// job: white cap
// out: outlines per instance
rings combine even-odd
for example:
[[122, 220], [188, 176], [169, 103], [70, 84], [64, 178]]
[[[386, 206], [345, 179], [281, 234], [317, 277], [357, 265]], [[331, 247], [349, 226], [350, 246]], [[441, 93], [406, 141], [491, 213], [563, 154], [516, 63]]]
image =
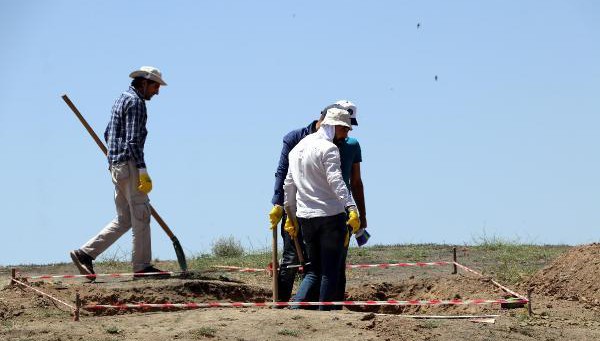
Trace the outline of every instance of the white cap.
[[129, 78], [142, 78], [154, 81], [164, 86], [168, 85], [162, 78], [162, 74], [159, 69], [151, 66], [143, 66], [138, 69], [130, 73]]
[[321, 123], [321, 125], [342, 126], [348, 127], [348, 128], [352, 129], [349, 111], [343, 109], [335, 108], [331, 108], [326, 111], [325, 119]]
[[357, 109], [355, 105], [355, 104], [350, 101], [346, 100], [340, 100], [324, 108], [321, 113], [324, 114], [326, 113], [328, 109], [333, 108], [343, 109], [349, 112], [350, 116], [351, 124], [356, 126], [358, 125], [356, 117], [357, 117]]

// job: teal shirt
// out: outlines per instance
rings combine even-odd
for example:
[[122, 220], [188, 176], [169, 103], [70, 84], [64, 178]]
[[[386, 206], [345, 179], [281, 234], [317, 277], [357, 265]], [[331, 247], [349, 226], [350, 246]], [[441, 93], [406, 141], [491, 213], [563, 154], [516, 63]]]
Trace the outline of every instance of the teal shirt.
[[341, 161], [341, 170], [344, 181], [350, 190], [350, 179], [352, 167], [353, 163], [362, 162], [361, 149], [358, 141], [354, 138], [348, 137], [344, 141], [336, 143], [339, 149]]

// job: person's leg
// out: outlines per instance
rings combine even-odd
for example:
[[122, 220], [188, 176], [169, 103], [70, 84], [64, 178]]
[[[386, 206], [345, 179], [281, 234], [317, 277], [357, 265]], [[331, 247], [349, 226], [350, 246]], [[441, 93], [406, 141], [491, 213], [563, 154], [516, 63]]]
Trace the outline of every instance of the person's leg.
[[316, 228], [312, 221], [317, 218], [309, 219], [298, 218], [298, 219], [303, 236], [306, 253], [306, 258], [305, 260], [308, 264], [304, 268], [304, 273], [305, 275], [297, 291], [296, 295], [294, 295], [293, 300], [295, 302], [307, 301], [309, 294], [314, 286], [318, 286], [321, 274], [320, 260], [320, 247]]
[[151, 245], [150, 222], [151, 212], [148, 195], [142, 192], [137, 189], [138, 185], [139, 173], [137, 168], [134, 162], [130, 161], [128, 162], [130, 178], [127, 196], [129, 204], [132, 228], [132, 242], [133, 246], [132, 253], [133, 272], [139, 272], [151, 266], [151, 256], [152, 254]]
[[[345, 300], [346, 276], [346, 263], [349, 245], [349, 242], [347, 245], [345, 244], [342, 252], [342, 256], [340, 262], [340, 269], [338, 281], [334, 298], [335, 301], [341, 301]], [[347, 226], [347, 231], [344, 235], [345, 240], [351, 238], [351, 228]], [[344, 307], [340, 306], [334, 306], [331, 310], [340, 310]]]
[[288, 268], [289, 265], [297, 265], [299, 262], [294, 243], [290, 236], [284, 229], [286, 217], [284, 212], [280, 229], [283, 242], [283, 248], [282, 257], [279, 268], [278, 283], [278, 295], [279, 293], [278, 301], [284, 302], [288, 302], [291, 296], [292, 291], [297, 272], [297, 268]]
[[111, 174], [113, 183], [115, 186], [114, 198], [117, 216], [96, 235], [83, 245], [80, 249], [82, 251], [94, 259], [100, 255], [128, 230], [131, 228], [131, 219], [129, 206], [126, 193], [123, 189], [128, 188], [129, 184], [129, 169], [127, 164], [116, 165], [111, 167]]
[[[319, 296], [319, 301], [333, 301], [337, 288], [337, 284], [340, 274], [340, 267], [342, 255], [344, 247], [344, 234], [346, 230], [345, 219], [345, 213], [334, 216], [321, 218], [319, 229], [320, 233], [318, 238], [320, 242], [320, 259], [322, 271], [321, 274], [321, 282]], [[331, 306], [320, 306], [320, 310], [331, 310]]]

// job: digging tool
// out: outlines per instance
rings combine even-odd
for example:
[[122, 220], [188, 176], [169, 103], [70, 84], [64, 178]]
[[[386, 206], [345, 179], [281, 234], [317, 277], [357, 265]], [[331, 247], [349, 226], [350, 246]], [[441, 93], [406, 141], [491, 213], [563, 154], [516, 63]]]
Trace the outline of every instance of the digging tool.
[[[180, 243], [168, 226], [152, 206], [150, 204], [151, 213], [154, 218], [171, 240], [172, 241], [180, 268], [183, 272], [187, 272], [187, 265], [186, 258]], [[104, 154], [107, 155], [107, 148], [90, 126], [82, 115], [65, 93], [62, 98], [74, 113], [91, 136]]]
[[278, 302], [278, 259], [277, 242], [278, 244], [277, 235], [277, 229], [276, 227], [272, 229], [272, 258], [273, 280], [272, 284], [273, 288], [273, 302]]
[[[304, 258], [302, 251], [301, 246], [296, 236], [293, 239], [298, 257], [301, 265], [305, 265]], [[293, 224], [297, 231], [299, 229], [299, 225], [296, 216], [289, 206], [285, 206], [285, 210], [287, 215], [291, 218]]]

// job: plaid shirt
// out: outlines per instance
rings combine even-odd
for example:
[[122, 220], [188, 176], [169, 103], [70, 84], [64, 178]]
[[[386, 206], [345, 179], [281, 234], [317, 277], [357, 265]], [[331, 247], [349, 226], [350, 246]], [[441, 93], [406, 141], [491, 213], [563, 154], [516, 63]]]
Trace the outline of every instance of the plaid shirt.
[[110, 121], [105, 131], [104, 137], [108, 147], [108, 161], [110, 165], [132, 160], [136, 163], [137, 168], [146, 168], [144, 157], [144, 146], [147, 133], [146, 125], [147, 115], [145, 101], [135, 88], [130, 86], [128, 90], [120, 95], [113, 105], [111, 117]]

